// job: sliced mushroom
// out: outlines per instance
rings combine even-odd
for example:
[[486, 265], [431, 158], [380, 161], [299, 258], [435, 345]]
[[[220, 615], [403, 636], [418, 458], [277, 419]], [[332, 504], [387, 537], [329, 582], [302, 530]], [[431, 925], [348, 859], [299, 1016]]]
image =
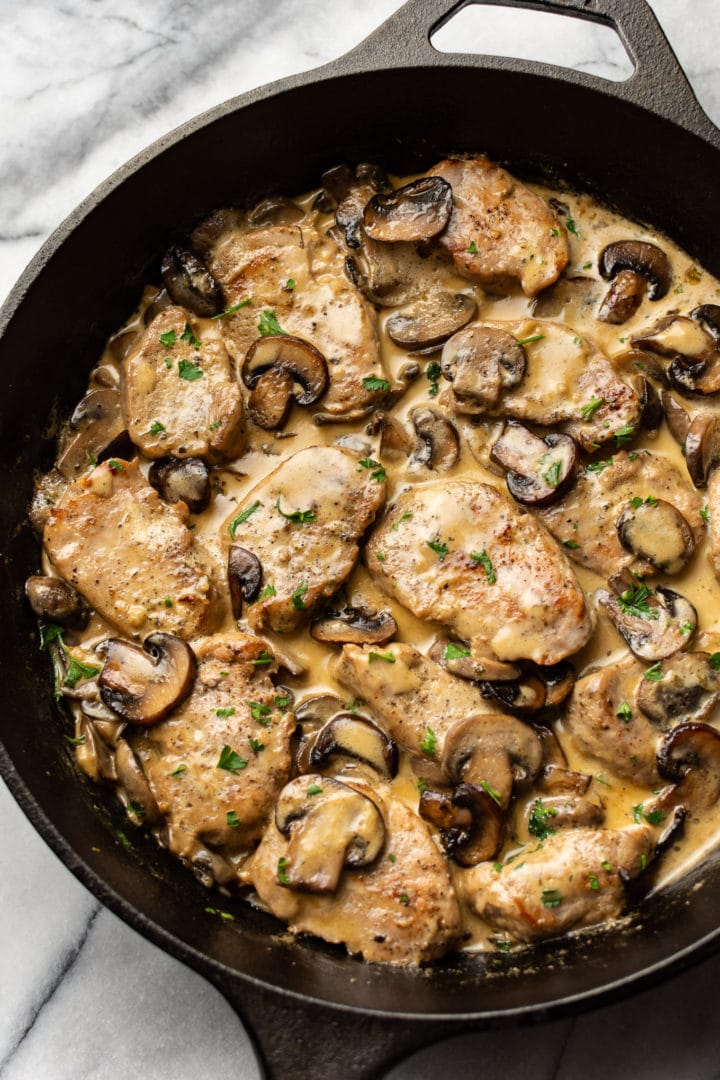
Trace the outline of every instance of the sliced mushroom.
[[[321, 398], [328, 386], [328, 370], [325, 358], [312, 344], [302, 339], [284, 334], [259, 337], [249, 348], [242, 365], [241, 373], [243, 381], [248, 388], [254, 391], [259, 388], [260, 379], [271, 370], [286, 372], [292, 378], [292, 385], [289, 390], [285, 413], [279, 423], [283, 422], [291, 403], [291, 395], [300, 406], [311, 405]], [[272, 398], [265, 403], [259, 394], [255, 394], [253, 406], [254, 415], [277, 415], [281, 413], [278, 396], [283, 386], [277, 381], [266, 381], [260, 393]]]
[[693, 721], [702, 722], [709, 718], [720, 698], [720, 673], [710, 664], [710, 655], [704, 652], [679, 652], [664, 661], [661, 681], [641, 679], [636, 692], [637, 705], [650, 720], [664, 731], [675, 724]]
[[371, 865], [378, 857], [385, 843], [385, 824], [379, 808], [368, 796], [336, 779], [316, 774], [309, 774], [292, 780], [281, 792], [276, 806], [275, 819], [278, 830], [289, 839], [287, 854], [278, 879], [280, 884], [294, 890], [326, 894], [336, 892], [344, 867], [359, 869]]
[[333, 758], [348, 757], [368, 765], [385, 779], [390, 779], [396, 775], [398, 767], [398, 746], [383, 729], [368, 717], [360, 716], [350, 712], [341, 712], [333, 716], [317, 734], [307, 759], [312, 770], [324, 769]]
[[534, 669], [545, 685], [546, 694], [545, 706], [556, 708], [562, 704], [572, 691], [576, 678], [575, 669], [569, 661], [561, 661], [553, 665], [547, 666], [538, 666]]
[[452, 336], [444, 345], [441, 358], [442, 374], [452, 383], [457, 410], [462, 413], [481, 413], [484, 408], [492, 407], [497, 404], [503, 391], [519, 384], [525, 374], [527, 361], [523, 346], [511, 335], [499, 329], [476, 325], [467, 328]]
[[655, 301], [663, 298], [668, 292], [672, 279], [672, 269], [666, 253], [654, 244], [648, 242], [633, 240], [627, 240], [609, 244], [602, 251], [599, 260], [600, 273], [604, 279], [612, 281], [623, 271], [629, 271], [641, 277], [647, 283], [649, 299]]
[[113, 387], [104, 387], [91, 389], [77, 406], [71, 418], [69, 433], [57, 461], [57, 469], [65, 479], [74, 480], [78, 475], [101, 461], [114, 456], [123, 458], [132, 456], [133, 448], [126, 430], [121, 408], [119, 390]]
[[636, 311], [642, 301], [647, 285], [647, 281], [644, 276], [632, 270], [626, 269], [618, 272], [614, 278], [603, 300], [598, 312], [598, 320], [616, 325], [626, 322]]
[[181, 459], [169, 457], [154, 461], [150, 469], [148, 477], [150, 483], [159, 493], [165, 501], [172, 504], [183, 501], [191, 512], [197, 514], [206, 509], [209, 504], [211, 495], [210, 472], [204, 461], [200, 458], [193, 457]]
[[690, 477], [696, 487], [701, 488], [706, 486], [710, 474], [720, 463], [720, 417], [700, 414], [694, 417], [689, 425], [684, 442], [686, 463]]
[[242, 618], [243, 603], [251, 604], [257, 599], [262, 582], [263, 574], [262, 565], [255, 554], [239, 545], [233, 543], [228, 550], [228, 561], [227, 574], [233, 614], [234, 619]]
[[544, 682], [536, 675], [526, 670], [517, 680], [499, 682], [480, 680], [480, 688], [484, 697], [491, 698], [509, 712], [518, 715], [530, 715], [540, 711], [546, 704], [546, 690]]
[[327, 191], [331, 192], [337, 204], [335, 220], [338, 228], [341, 232], [348, 247], [353, 248], [359, 247], [364, 235], [362, 227], [365, 208], [376, 193], [386, 188], [391, 188], [385, 173], [376, 166], [357, 166], [354, 174], [345, 166], [340, 166], [323, 174], [323, 183]]
[[381, 410], [377, 412], [366, 428], [367, 433], [371, 435], [380, 434], [380, 442], [379, 451], [381, 457], [388, 456], [409, 455], [413, 449], [414, 443], [404, 424], [390, 414]]
[[694, 811], [707, 809], [716, 804], [720, 795], [720, 732], [704, 723], [684, 723], [673, 727], [665, 736], [658, 751], [657, 760], [658, 770], [662, 776], [676, 783], [675, 799], [688, 805]]
[[213, 317], [224, 310], [224, 299], [222, 290], [204, 263], [192, 252], [175, 244], [166, 252], [161, 265], [161, 272], [166, 289], [173, 302], [200, 317]]
[[193, 687], [197, 667], [194, 653], [186, 643], [174, 635], [159, 632], [147, 636], [142, 648], [121, 639], [109, 639], [107, 646], [106, 659], [98, 680], [102, 700], [111, 709], [129, 723], [146, 726], [157, 723], [175, 709], [190, 693]]
[[667, 421], [669, 429], [673, 437], [679, 445], [684, 446], [691, 421], [690, 417], [685, 409], [666, 391], [662, 391], [661, 399], [663, 411]]
[[297, 224], [304, 216], [304, 211], [294, 202], [288, 198], [280, 196], [271, 196], [258, 203], [248, 214], [248, 223], [254, 227], [261, 227]]
[[325, 725], [331, 718], [344, 709], [344, 705], [340, 698], [332, 694], [322, 694], [309, 697], [300, 702], [295, 710], [296, 719], [303, 729], [304, 733], [315, 731]]
[[670, 315], [663, 318], [645, 334], [632, 340], [633, 345], [672, 359], [667, 369], [667, 376], [670, 382], [684, 393], [705, 396], [720, 392], [720, 350], [713, 336], [698, 321], [686, 316]]
[[532, 781], [541, 767], [543, 754], [542, 744], [533, 728], [514, 717], [505, 715], [478, 715], [468, 717], [452, 726], [445, 737], [442, 756], [442, 766], [447, 776], [453, 781], [470, 783], [480, 787], [496, 798], [500, 807], [507, 807], [513, 787], [520, 787]]
[[118, 782], [122, 785], [128, 798], [128, 810], [137, 824], [152, 825], [161, 819], [160, 811], [146, 778], [131, 747], [125, 739], [119, 739], [116, 746], [115, 759]]
[[716, 304], [706, 304], [695, 307], [690, 313], [690, 318], [702, 324], [713, 338], [716, 344], [720, 344], [720, 305]]
[[541, 440], [521, 424], [515, 421], [508, 421], [501, 436], [491, 448], [490, 458], [507, 469], [506, 482], [511, 495], [518, 501], [526, 505], [546, 506], [562, 497], [573, 482], [579, 457], [578, 446], [570, 435], [551, 433]]
[[591, 776], [567, 768], [563, 766], [552, 763], [544, 766], [536, 782], [537, 790], [553, 795], [560, 793], [575, 793], [583, 796], [587, 791], [592, 780]]
[[403, 241], [414, 242], [430, 239], [440, 233], [446, 227], [453, 209], [453, 198], [451, 185], [440, 176], [421, 178], [388, 193], [375, 195], [365, 207], [363, 217], [365, 231], [372, 239], [388, 243]]
[[636, 393], [640, 407], [640, 426], [649, 434], [655, 434], [661, 425], [663, 417], [663, 408], [657, 391], [646, 377], [638, 375], [630, 376], [628, 381]]
[[648, 561], [659, 570], [668, 574], [677, 574], [687, 565], [695, 550], [694, 534], [683, 514], [673, 505], [661, 499], [652, 498], [644, 500], [637, 496], [623, 511], [616, 524], [618, 538], [623, 546], [640, 559]]
[[439, 637], [433, 644], [429, 652], [429, 657], [452, 674], [471, 681], [504, 681], [519, 679], [521, 672], [517, 665], [501, 662], [492, 657], [476, 656], [465, 643], [460, 643]]
[[[651, 662], [662, 660], [689, 645], [697, 629], [697, 614], [692, 604], [685, 597], [670, 589], [659, 586], [653, 594], [641, 581], [637, 586], [626, 590], [618, 597], [604, 590], [597, 591], [597, 600], [605, 609], [611, 620], [632, 651], [638, 658]], [[638, 588], [644, 590], [641, 597]]]
[[401, 347], [410, 350], [427, 350], [439, 347], [450, 337], [468, 324], [477, 315], [477, 305], [473, 297], [467, 294], [437, 290], [417, 300], [410, 306], [390, 316], [386, 323], [386, 329], [391, 339]]
[[452, 795], [425, 789], [420, 796], [419, 815], [438, 828], [446, 852], [459, 866], [470, 867], [496, 856], [502, 845], [505, 831], [505, 824], [503, 812], [493, 797], [484, 790], [471, 784], [463, 783], [457, 787]]
[[431, 408], [421, 406], [410, 410], [409, 417], [418, 438], [417, 446], [409, 462], [409, 469], [427, 468], [437, 472], [448, 472], [458, 460], [460, 447], [457, 433], [451, 422], [441, 413]]
[[317, 640], [333, 644], [383, 644], [391, 640], [397, 633], [397, 624], [392, 615], [387, 611], [372, 613], [361, 608], [346, 607], [341, 610], [329, 611], [320, 619], [312, 622], [310, 633]]
[[81, 629], [87, 624], [89, 617], [89, 610], [83, 598], [64, 579], [40, 575], [33, 575], [26, 580], [25, 590], [30, 606], [38, 617], [70, 629]]
[[671, 819], [659, 837], [656, 843], [654, 854], [656, 858], [664, 854], [668, 851], [683, 837], [685, 829], [685, 821], [688, 813], [687, 808], [683, 805], [678, 805], [674, 807]]
[[248, 411], [254, 423], [264, 430], [277, 430], [283, 426], [288, 416], [293, 399], [294, 378], [290, 372], [280, 368], [273, 367], [263, 373], [257, 380], [248, 398]]

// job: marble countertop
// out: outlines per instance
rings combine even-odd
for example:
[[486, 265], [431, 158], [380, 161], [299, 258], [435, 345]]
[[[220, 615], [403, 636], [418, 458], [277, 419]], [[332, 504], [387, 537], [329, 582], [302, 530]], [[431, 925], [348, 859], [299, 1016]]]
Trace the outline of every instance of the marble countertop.
[[[120, 164], [169, 129], [235, 93], [340, 56], [398, 8], [396, 0], [281, 0], [269, 5], [252, 0], [32, 0], [3, 0], [0, 10], [3, 61], [0, 67], [0, 296], [4, 295], [43, 241], [79, 201]], [[226, 1001], [203, 979], [147, 942], [100, 905], [58, 861], [28, 823], [5, 788], [0, 785], [0, 957], [0, 1080], [118, 1080], [131, 1075], [146, 1080], [189, 1080], [212, 1075], [215, 1080], [254, 1080], [261, 1075], [246, 1031]], [[626, 1002], [512, 1034], [487, 1032], [436, 1045], [392, 1070], [392, 1080], [440, 1080], [451, 1069], [473, 1075], [525, 1076], [533, 1080], [689, 1078], [711, 1080], [720, 1068], [720, 1028], [713, 1019], [720, 1002], [720, 956]], [[563, 29], [508, 20], [505, 12], [489, 6], [480, 13], [486, 43], [489, 34], [497, 52], [562, 62], [609, 78], [623, 74], [624, 53], [611, 33], [609, 42], [575, 20], [563, 20]], [[720, 30], [716, 0], [653, 0], [652, 4], [707, 113], [720, 124]], [[443, 30], [442, 47], [467, 49], [481, 37], [475, 8], [467, 25]], [[288, 1076], [312, 1075], [298, 1060]]]

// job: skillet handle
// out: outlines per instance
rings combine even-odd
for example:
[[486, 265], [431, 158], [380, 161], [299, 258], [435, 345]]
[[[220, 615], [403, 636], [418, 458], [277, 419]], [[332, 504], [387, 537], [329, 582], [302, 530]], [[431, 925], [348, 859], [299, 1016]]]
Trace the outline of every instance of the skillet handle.
[[647, 0], [409, 0], [373, 33], [335, 64], [344, 72], [395, 67], [456, 65], [459, 57], [437, 51], [431, 44], [430, 36], [464, 8], [476, 3], [549, 12], [588, 20], [608, 26], [619, 36], [634, 66], [633, 74], [625, 81], [615, 82], [585, 73], [538, 62], [474, 54], [461, 54], [466, 65], [536, 74], [590, 87], [647, 109], [720, 146], [720, 131], [705, 114]]

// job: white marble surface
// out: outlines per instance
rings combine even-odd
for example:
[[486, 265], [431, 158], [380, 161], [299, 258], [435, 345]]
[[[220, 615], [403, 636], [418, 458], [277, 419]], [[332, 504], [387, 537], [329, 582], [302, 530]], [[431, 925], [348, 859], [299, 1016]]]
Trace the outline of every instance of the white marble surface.
[[[277, 0], [273, 5], [247, 0], [1, 0], [0, 19], [0, 296], [4, 295], [34, 252], [77, 202], [118, 165], [167, 130], [229, 96], [294, 71], [312, 67], [347, 50], [397, 8], [396, 0]], [[255, 1080], [259, 1071], [243, 1027], [221, 996], [202, 979], [143, 940], [95, 901], [44, 846], [4, 788], [0, 788], [0, 1002], [0, 1079], [5, 1080], [192, 1080], [202, 1077]], [[580, 1017], [506, 1035], [487, 1032], [439, 1046], [394, 1069], [392, 1080], [433, 1080], [464, 1069], [466, 1074], [565, 1080], [605, 1078], [709, 1080], [720, 1075], [720, 957], [630, 1001]], [[622, 74], [622, 51], [567, 19], [562, 30], [507, 22], [503, 13], [491, 7], [481, 13], [484, 34], [491, 34], [494, 51], [560, 61], [610, 78]], [[653, 5], [708, 114], [720, 124], [720, 18], [716, 0], [654, 0]], [[441, 45], [450, 50], [479, 33], [480, 17], [472, 13], [466, 26], [445, 29]], [[288, 1077], [312, 1075], [298, 1060]]]

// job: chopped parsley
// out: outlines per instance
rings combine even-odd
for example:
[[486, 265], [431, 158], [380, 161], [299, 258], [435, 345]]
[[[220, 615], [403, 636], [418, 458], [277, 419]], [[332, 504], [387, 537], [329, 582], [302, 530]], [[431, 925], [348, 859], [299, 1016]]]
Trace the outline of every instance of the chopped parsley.
[[413, 516], [411, 512], [404, 512], [401, 516], [397, 521], [393, 523], [391, 527], [393, 531], [398, 531], [401, 523], [412, 519]]
[[481, 779], [480, 785], [483, 790], [500, 806], [502, 801], [500, 794], [496, 790], [491, 787], [487, 781]]
[[[601, 397], [594, 397], [588, 402], [581, 407], [581, 418], [584, 420], [590, 420], [598, 409], [605, 403], [605, 399]], [[576, 339], [576, 344], [578, 343], [579, 339]]]
[[613, 434], [614, 436], [617, 448], [627, 445], [632, 439], [635, 433], [635, 426], [631, 424], [625, 424]]
[[565, 225], [568, 232], [577, 237], [579, 237], [579, 233], [573, 218], [568, 215], [565, 222]]
[[292, 278], [288, 278], [284, 286], [283, 287], [285, 291], [292, 292], [296, 285], [296, 281]]
[[716, 652], [711, 654], [709, 658], [709, 662], [713, 669], [720, 672], [720, 652]]
[[209, 429], [212, 431], [219, 429], [222, 424], [222, 419], [218, 419], [211, 424]]
[[158, 421], [153, 421], [148, 432], [152, 435], [157, 435], [166, 430], [164, 425]]
[[371, 458], [364, 458], [359, 460], [359, 465], [363, 468], [371, 470], [370, 477], [378, 483], [383, 483], [386, 478], [386, 471], [380, 462], [378, 462]]
[[274, 655], [269, 653], [263, 649], [259, 656], [251, 661], [254, 666], [262, 666], [274, 663], [275, 659]]
[[219, 708], [215, 711], [217, 716], [221, 718], [227, 718], [233, 716], [236, 712], [236, 708], [233, 706]]
[[168, 370], [172, 368], [172, 360], [169, 356], [165, 358], [165, 366]]
[[528, 831], [539, 840], [543, 841], [552, 835], [557, 831], [548, 824], [549, 820], [556, 816], [558, 812], [557, 808], [544, 806], [542, 799], [538, 798], [533, 802], [528, 819]]
[[562, 894], [556, 889], [543, 889], [541, 899], [543, 906], [551, 908], [555, 908], [559, 906], [563, 898]]
[[433, 360], [426, 369], [426, 376], [430, 383], [428, 392], [431, 397], [437, 396], [439, 389], [438, 385], [441, 374], [441, 369], [440, 364]]
[[638, 824], [642, 823], [643, 819], [648, 823], [652, 825], [658, 825], [664, 820], [665, 816], [664, 811], [661, 809], [646, 812], [642, 803], [632, 807], [632, 812], [633, 820]]
[[385, 553], [380, 552], [376, 552], [376, 559], [379, 561], [385, 561], [386, 557]]
[[289, 695], [276, 695], [274, 699], [274, 703], [277, 709], [285, 709], [291, 704], [291, 700]]
[[542, 477], [550, 488], [556, 488], [560, 481], [560, 476], [562, 464], [560, 460], [554, 460], [550, 466], [542, 475]]
[[381, 653], [370, 651], [368, 654], [368, 662], [370, 663], [381, 659], [389, 663], [396, 663], [396, 657], [392, 652]]
[[417, 779], [416, 785], [418, 792], [422, 795], [428, 788], [428, 782], [423, 778]]
[[246, 704], [250, 707], [252, 718], [256, 721], [262, 724], [266, 724], [271, 713], [271, 709], [268, 705], [253, 701], [247, 701]]
[[183, 358], [178, 362], [178, 373], [180, 378], [190, 382], [195, 381], [203, 377], [203, 372], [197, 365]]
[[599, 880], [596, 874], [590, 873], [588, 876], [588, 883], [591, 890], [596, 891], [600, 889]]
[[554, 236], [559, 236], [559, 229], [554, 227], [550, 229], [550, 234]]
[[695, 628], [694, 624], [689, 620], [684, 622], [680, 627], [680, 633], [684, 636], [691, 634]]
[[282, 885], [289, 885], [289, 880], [286, 869], [289, 864], [288, 858], [283, 856], [278, 859], [277, 870], [277, 876], [278, 882]]
[[237, 528], [249, 519], [251, 515], [257, 511], [262, 505], [259, 500], [255, 500], [250, 506], [246, 508], [229, 523], [228, 528], [231, 538], [235, 539]]
[[706, 525], [709, 524], [709, 509], [707, 505], [699, 511], [699, 512], [702, 519]]
[[323, 789], [319, 784], [313, 783], [308, 786], [306, 790], [308, 795], [314, 796], [322, 793]]
[[75, 746], [84, 745], [86, 740], [86, 736], [82, 735], [77, 737], [65, 736], [65, 738], [69, 744]]
[[402, 893], [399, 897], [399, 901], [402, 905], [407, 906], [410, 902], [408, 894]]
[[473, 239], [469, 244], [467, 249], [467, 253], [474, 254], [478, 254], [478, 248], [476, 243]]
[[563, 540], [562, 542], [564, 547], [571, 549], [578, 549], [580, 545], [576, 541], [572, 540]]
[[420, 748], [423, 754], [428, 757], [433, 757], [436, 751], [437, 745], [437, 738], [432, 729], [426, 725], [424, 738], [420, 744]]
[[187, 764], [181, 763], [170, 775], [173, 777], [178, 777], [188, 770]]
[[388, 861], [394, 864], [397, 860], [397, 856], [393, 853], [389, 853], [387, 857]]
[[257, 739], [250, 737], [249, 741], [251, 748], [255, 754], [259, 754], [261, 752], [265, 749], [265, 745]]
[[629, 723], [632, 719], [633, 714], [630, 705], [626, 702], [622, 702], [618, 708], [615, 715], [625, 723]]
[[164, 347], [169, 348], [173, 347], [176, 343], [176, 331], [173, 329], [164, 333], [159, 336], [159, 341]]
[[386, 379], [373, 376], [367, 376], [362, 379], [363, 386], [366, 390], [373, 391], [387, 391], [390, 387], [390, 382]]
[[275, 312], [270, 310], [264, 310], [261, 315], [257, 327], [261, 336], [278, 335], [286, 335], [286, 331], [280, 326]]
[[113, 472], [120, 471], [125, 471], [125, 468], [124, 464], [116, 459], [110, 459], [108, 462], [109, 467]]
[[471, 552], [471, 558], [473, 562], [482, 566], [485, 571], [488, 584], [495, 584], [497, 580], [497, 576], [490, 558], [484, 548], [481, 553], [475, 552]]
[[316, 513], [311, 509], [294, 511], [289, 513], [284, 512], [280, 505], [281, 494], [277, 498], [276, 507], [277, 511], [287, 520], [295, 524], [308, 524], [315, 521], [317, 517]]
[[601, 863], [601, 868], [608, 872], [611, 872], [613, 868], [611, 863], [606, 860]]
[[657, 506], [658, 501], [656, 497], [651, 495], [644, 498], [637, 496], [630, 499], [628, 504], [634, 509], [639, 509], [644, 504], [653, 507]]
[[436, 553], [441, 562], [443, 561], [449, 553], [449, 549], [447, 545], [439, 540], [427, 541], [425, 542], [428, 547]]
[[276, 595], [276, 588], [272, 584], [268, 583], [263, 589], [258, 598], [261, 601], [268, 598], [272, 597]]
[[302, 581], [296, 588], [291, 597], [293, 607], [297, 610], [304, 610], [306, 606], [302, 598], [308, 592], [308, 586], [306, 581]]
[[226, 744], [222, 750], [216, 768], [228, 771], [235, 775], [239, 774], [243, 769], [247, 767], [248, 762], [235, 752], [234, 752], [230, 746]]
[[[513, 946], [513, 942], [506, 940], [496, 939], [492, 941], [494, 948], [501, 952], [507, 953], [511, 951]], [[558, 234], [558, 230], [551, 230], [554, 234]]]
[[169, 609], [173, 607], [173, 602], [172, 598], [167, 594], [163, 599], [163, 603], [164, 607]]
[[187, 321], [180, 339], [194, 347], [202, 347], [202, 342], [195, 337], [190, 325]]
[[541, 333], [537, 333], [526, 338], [520, 339], [517, 340], [517, 343], [522, 346], [544, 339], [545, 335]]
[[227, 811], [226, 816], [227, 825], [233, 828], [241, 827], [241, 822], [234, 810], [229, 810], [231, 811]]
[[587, 465], [586, 470], [588, 472], [595, 472], [602, 473], [607, 468], [614, 464], [614, 460], [611, 456], [610, 458], [591, 463]]
[[663, 674], [662, 662], [658, 661], [644, 672], [644, 678], [652, 682], [660, 682], [663, 678]]
[[643, 580], [638, 578], [635, 583], [618, 596], [618, 602], [622, 612], [627, 615], [640, 618], [650, 622], [659, 619], [659, 610], [655, 607], [651, 607], [649, 603], [652, 593]]
[[230, 307], [224, 311], [212, 317], [212, 320], [218, 320], [230, 316], [243, 308], [251, 304], [251, 298], [249, 297]]
[[471, 654], [471, 650], [467, 648], [458, 645], [452, 642], [449, 642], [443, 651], [442, 656], [445, 661], [469, 657]]

